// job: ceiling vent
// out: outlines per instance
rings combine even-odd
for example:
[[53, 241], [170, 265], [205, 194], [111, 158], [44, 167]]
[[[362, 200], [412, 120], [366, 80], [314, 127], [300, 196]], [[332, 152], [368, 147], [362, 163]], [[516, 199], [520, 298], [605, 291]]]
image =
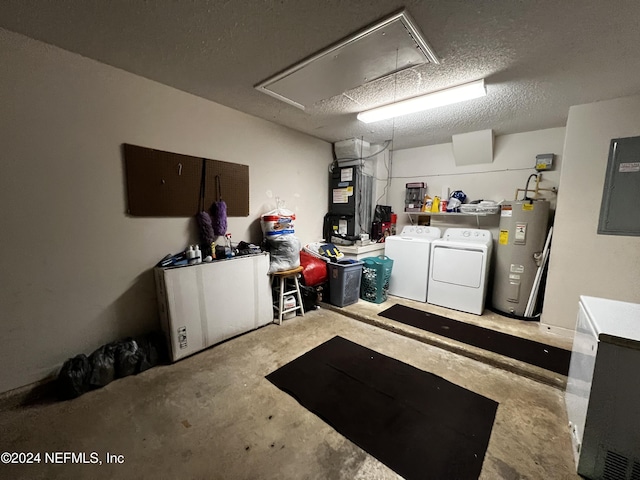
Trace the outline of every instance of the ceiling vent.
[[319, 101], [330, 98], [367, 83], [415, 66], [427, 63], [439, 64], [438, 59], [407, 12], [403, 10], [390, 16], [290, 67], [284, 71], [258, 84], [255, 88], [278, 99], [302, 109], [309, 107]]

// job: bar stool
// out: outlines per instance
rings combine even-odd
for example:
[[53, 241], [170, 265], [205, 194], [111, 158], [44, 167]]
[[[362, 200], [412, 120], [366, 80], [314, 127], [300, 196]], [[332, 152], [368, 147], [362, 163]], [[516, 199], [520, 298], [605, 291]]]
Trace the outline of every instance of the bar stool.
[[[274, 306], [278, 314], [278, 324], [281, 325], [284, 314], [298, 310], [300, 310], [302, 316], [304, 316], [304, 310], [302, 302], [302, 297], [298, 280], [298, 274], [302, 272], [303, 268], [300, 266], [293, 269], [274, 272], [270, 274], [270, 284], [273, 285], [274, 279], [279, 279], [279, 284], [275, 285], [278, 292], [278, 304]], [[296, 293], [298, 301], [297, 306], [289, 309], [283, 310], [284, 304], [284, 296]], [[293, 280], [294, 285], [287, 286], [287, 281], [291, 282]], [[292, 289], [287, 291], [287, 288], [291, 288]]]

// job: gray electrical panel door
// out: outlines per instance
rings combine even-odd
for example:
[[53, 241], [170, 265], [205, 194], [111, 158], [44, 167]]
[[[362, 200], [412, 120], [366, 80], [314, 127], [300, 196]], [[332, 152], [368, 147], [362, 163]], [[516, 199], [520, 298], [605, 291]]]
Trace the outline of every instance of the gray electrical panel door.
[[613, 139], [611, 143], [598, 227], [598, 234], [640, 236], [640, 137], [631, 137], [629, 138]]

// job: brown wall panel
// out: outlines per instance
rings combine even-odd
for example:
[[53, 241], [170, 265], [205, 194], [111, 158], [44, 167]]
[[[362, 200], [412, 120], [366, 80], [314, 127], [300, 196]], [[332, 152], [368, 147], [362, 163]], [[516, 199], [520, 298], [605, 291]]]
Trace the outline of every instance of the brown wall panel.
[[[208, 210], [213, 202], [217, 201], [219, 193], [227, 205], [227, 215], [231, 217], [236, 216], [249, 216], [249, 166], [162, 151], [128, 144], [124, 144], [124, 152], [128, 206], [128, 213], [133, 216], [151, 216], [186, 217], [195, 215], [199, 211], [202, 162], [206, 162], [205, 207]], [[216, 186], [216, 175], [220, 180], [220, 194]]]

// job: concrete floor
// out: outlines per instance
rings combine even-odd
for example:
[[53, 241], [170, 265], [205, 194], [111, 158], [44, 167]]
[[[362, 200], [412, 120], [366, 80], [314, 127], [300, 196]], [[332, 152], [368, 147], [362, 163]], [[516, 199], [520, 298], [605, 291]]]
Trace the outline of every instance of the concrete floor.
[[[552, 380], [545, 383], [521, 375], [516, 364], [512, 372], [508, 362], [497, 368], [458, 345], [451, 347], [410, 331], [391, 332], [397, 325], [371, 325], [376, 312], [391, 305], [389, 301], [381, 306], [361, 301], [340, 313], [324, 307], [287, 321], [282, 326], [270, 325], [236, 338], [172, 365], [157, 367], [138, 375], [121, 379], [72, 401], [14, 405], [6, 397], [0, 415], [0, 452], [40, 452], [42, 464], [0, 466], [0, 478], [56, 479], [145, 478], [376, 480], [401, 478], [395, 473], [356, 446], [263, 377], [336, 334], [451, 381], [500, 403], [480, 479], [579, 479], [574, 470], [563, 392]], [[74, 452], [95, 452], [102, 464], [44, 464], [45, 452]], [[514, 334], [535, 338], [534, 325], [523, 325], [490, 314], [465, 320], [486, 323]], [[124, 463], [106, 463], [106, 453], [120, 455]], [[551, 339], [551, 343], [568, 344], [565, 339]], [[433, 311], [430, 305], [412, 304]]]

